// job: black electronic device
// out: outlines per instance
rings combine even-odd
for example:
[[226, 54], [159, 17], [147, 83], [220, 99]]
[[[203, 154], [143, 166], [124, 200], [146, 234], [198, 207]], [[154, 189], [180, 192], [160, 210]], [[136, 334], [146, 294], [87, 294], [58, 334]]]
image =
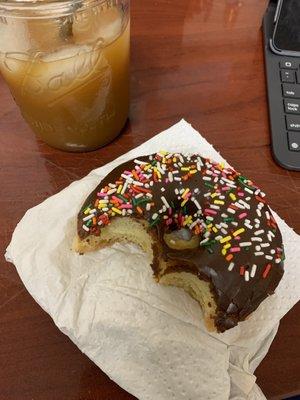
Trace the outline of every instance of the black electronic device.
[[300, 171], [300, 22], [300, 0], [271, 0], [268, 7], [263, 20], [264, 48], [267, 83], [272, 146], [272, 150], [275, 160], [283, 167], [292, 170], [296, 170]]

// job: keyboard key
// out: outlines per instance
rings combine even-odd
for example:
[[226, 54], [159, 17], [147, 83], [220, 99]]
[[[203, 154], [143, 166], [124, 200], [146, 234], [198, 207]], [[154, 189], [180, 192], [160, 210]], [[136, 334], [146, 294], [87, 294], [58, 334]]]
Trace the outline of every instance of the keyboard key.
[[281, 70], [281, 81], [284, 83], [295, 83], [295, 73], [294, 71], [286, 70]]
[[292, 100], [286, 99], [284, 101], [285, 108], [285, 112], [288, 113], [296, 114], [300, 114], [300, 101], [296, 100]]
[[300, 116], [294, 115], [286, 115], [286, 125], [288, 130], [296, 131], [300, 131]]
[[298, 65], [295, 61], [287, 60], [282, 60], [280, 63], [280, 68], [287, 69], [298, 69]]
[[287, 84], [283, 84], [282, 87], [283, 96], [285, 97], [294, 98], [300, 98], [300, 85]]
[[289, 149], [292, 151], [300, 151], [300, 133], [292, 132], [288, 132], [288, 139]]

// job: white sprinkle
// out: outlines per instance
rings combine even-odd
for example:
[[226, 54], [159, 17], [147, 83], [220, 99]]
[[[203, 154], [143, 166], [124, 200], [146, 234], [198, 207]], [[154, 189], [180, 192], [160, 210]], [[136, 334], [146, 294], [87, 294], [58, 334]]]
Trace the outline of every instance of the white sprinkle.
[[227, 218], [229, 216], [227, 214], [223, 213], [221, 215], [222, 218]]
[[148, 183], [145, 183], [145, 188], [149, 189], [148, 188], [150, 187]]
[[211, 181], [211, 177], [204, 176], [202, 179], [206, 181]]
[[200, 242], [200, 245], [205, 243], [209, 241], [209, 238], [208, 237], [206, 238]]
[[137, 159], [136, 159], [133, 161], [137, 164], [142, 165], [147, 164], [147, 162], [141, 161]]
[[173, 153], [170, 153], [166, 155], [165, 158], [168, 159], [172, 157], [173, 157]]
[[121, 191], [121, 194], [124, 194], [127, 189], [127, 187], [129, 183], [129, 182], [130, 181], [126, 180]]
[[194, 191], [195, 194], [198, 194], [200, 192], [199, 188], [195, 188]]
[[156, 214], [155, 212], [152, 216], [152, 220], [156, 220], [158, 216], [157, 212]]
[[264, 207], [264, 203], [260, 202], [258, 204], [258, 208], [261, 209]]
[[201, 166], [200, 162], [197, 162], [196, 166], [197, 164], [197, 170], [200, 171], [201, 171]]
[[205, 218], [209, 221], [213, 221], [215, 219], [213, 217], [209, 216], [208, 216]]
[[150, 193], [146, 193], [146, 196], [150, 198], [152, 198], [154, 196]]
[[90, 229], [86, 226], [84, 225], [82, 225], [82, 228], [87, 232], [89, 232]]
[[256, 212], [259, 217], [261, 217], [261, 215], [262, 215], [260, 210], [259, 210], [257, 207]]
[[[172, 172], [173, 176], [174, 174], [178, 174], [180, 172], [177, 170], [173, 170]], [[174, 163], [174, 165], [175, 165], [175, 164]]]
[[265, 193], [261, 191], [260, 194], [260, 195], [263, 199], [266, 195]]
[[110, 209], [108, 208], [102, 208], [103, 213], [104, 212], [106, 212]]
[[251, 278], [254, 278], [255, 274], [256, 274], [257, 266], [258, 265], [254, 264], [252, 266], [251, 273], [250, 274]]
[[84, 222], [85, 222], [91, 219], [95, 216], [95, 214], [91, 214], [86, 216], [82, 219]]
[[224, 223], [226, 222], [221, 222], [220, 225], [221, 226], [225, 228], [228, 228], [228, 224]]
[[268, 233], [271, 237], [275, 237], [274, 233], [273, 232], [269, 230]]
[[218, 177], [215, 177], [213, 181], [215, 183], [219, 182], [218, 181]]
[[201, 207], [198, 201], [197, 201], [195, 198], [194, 203], [198, 209], [199, 210], [201, 210]]
[[254, 235], [258, 236], [259, 235], [263, 234], [264, 232], [264, 230], [262, 229], [260, 230], [258, 230], [254, 232]]
[[225, 235], [227, 235], [228, 231], [226, 229], [222, 228], [221, 227], [221, 232]]
[[282, 259], [278, 258], [276, 259], [275, 260], [276, 265], [277, 264], [281, 262], [281, 260]]
[[250, 201], [251, 199], [251, 197], [249, 196], [245, 198], [246, 201]]
[[253, 191], [248, 188], [249, 187], [244, 187], [244, 190], [251, 194], [253, 194]]
[[165, 174], [165, 172], [161, 167], [160, 163], [158, 161], [156, 167], [159, 172], [163, 175]]
[[197, 225], [198, 221], [199, 220], [197, 220], [193, 222], [189, 227], [190, 231], [191, 230]]
[[222, 237], [223, 236], [219, 235], [215, 237], [215, 240], [218, 241], [222, 239]]
[[261, 246], [260, 245], [256, 245], [255, 248], [256, 251], [260, 251], [261, 250]]
[[145, 185], [141, 182], [137, 181], [133, 181], [133, 184], [137, 186], [143, 186]]
[[111, 183], [110, 183], [107, 185], [111, 188], [116, 188], [116, 185]]
[[227, 208], [227, 211], [231, 213], [231, 214], [235, 214], [237, 212], [235, 210], [231, 208]]
[[270, 251], [271, 254], [275, 254], [275, 250], [273, 249], [271, 250]]
[[238, 226], [238, 223], [234, 221], [231, 221], [231, 224], [235, 226]]
[[122, 216], [125, 216], [126, 214], [126, 209], [122, 209]]
[[135, 198], [136, 199], [143, 197], [143, 193], [140, 193], [136, 195]]
[[128, 214], [133, 214], [133, 210], [129, 209], [127, 211]]
[[232, 262], [231, 262], [228, 267], [228, 270], [231, 271], [233, 270], [231, 269], [233, 269], [235, 264]]
[[174, 177], [174, 180], [177, 181], [181, 181], [181, 178], [179, 177]]
[[244, 226], [245, 226], [249, 229], [251, 229], [249, 230], [253, 229], [253, 226], [247, 223], [245, 223]]
[[167, 208], [171, 208], [169, 204], [163, 195], [162, 197], [161, 195], [161, 199], [164, 204]]
[[211, 209], [219, 210], [221, 208], [219, 206], [212, 204], [209, 206]]
[[163, 187], [161, 187], [161, 192], [165, 192], [165, 188]]
[[250, 271], [246, 270], [244, 275], [246, 283], [247, 282], [249, 281], [249, 272]]
[[91, 210], [88, 212], [91, 214], [93, 214], [97, 212], [95, 208]]
[[252, 245], [252, 243], [250, 242], [243, 242], [239, 243], [239, 246], [242, 247], [247, 247]]
[[266, 211], [265, 214], [267, 219], [269, 220], [270, 219], [270, 215], [269, 211]]
[[205, 193], [204, 196], [205, 197], [209, 197], [211, 194], [211, 192], [207, 192], [209, 193]]
[[273, 260], [273, 256], [267, 255], [264, 257], [269, 260]]
[[99, 227], [100, 226], [104, 223], [103, 222], [101, 219], [98, 223]]
[[179, 191], [176, 187], [175, 189], [175, 193], [178, 197], [179, 193]]
[[241, 203], [246, 209], [250, 209], [250, 205], [241, 199], [239, 201], [240, 205]]
[[169, 181], [172, 182], [173, 182], [173, 175], [169, 170], [168, 177]]
[[214, 173], [210, 170], [207, 170], [206, 173], [207, 175], [211, 175]]
[[184, 188], [180, 189], [180, 193], [179, 191], [180, 194], [184, 193], [185, 189]]
[[261, 246], [263, 248], [265, 248], [270, 246], [270, 243], [262, 243]]
[[258, 237], [253, 237], [252, 236], [251, 241], [256, 241], [261, 242], [264, 240], [262, 238]]
[[253, 193], [256, 195], [258, 195], [260, 191], [260, 189], [258, 189]]
[[237, 202], [233, 204], [240, 209], [245, 209], [245, 207], [239, 203]]
[[130, 182], [130, 183], [134, 180], [130, 177], [132, 177], [132, 174], [128, 175], [124, 174], [121, 174], [121, 178], [122, 176], [125, 180]]
[[219, 199], [224, 200], [225, 198], [225, 196], [221, 195], [219, 195]]
[[[210, 236], [210, 232], [208, 231], [206, 231], [203, 236], [206, 238]], [[217, 240], [216, 237], [215, 240]]]
[[262, 252], [255, 252], [255, 254], [254, 252], [255, 256], [260, 256], [265, 254]]
[[259, 224], [255, 224], [255, 228], [258, 229], [260, 225]]

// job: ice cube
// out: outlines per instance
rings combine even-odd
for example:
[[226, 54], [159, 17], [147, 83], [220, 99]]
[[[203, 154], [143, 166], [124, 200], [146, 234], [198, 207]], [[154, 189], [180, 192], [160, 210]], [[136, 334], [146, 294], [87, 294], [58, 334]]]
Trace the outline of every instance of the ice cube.
[[75, 43], [81, 44], [86, 43], [95, 43], [101, 41], [105, 46], [117, 39], [122, 30], [122, 16], [120, 12], [116, 7], [103, 9], [97, 13], [91, 11], [82, 11], [78, 10], [74, 17], [72, 28], [73, 36]]

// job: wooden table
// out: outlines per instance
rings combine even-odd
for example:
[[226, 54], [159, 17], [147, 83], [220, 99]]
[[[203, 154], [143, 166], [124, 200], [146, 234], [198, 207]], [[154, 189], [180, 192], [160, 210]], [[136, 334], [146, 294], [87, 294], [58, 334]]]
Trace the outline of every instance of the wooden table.
[[[142, 0], [133, 0], [132, 5], [132, 47], [131, 104], [130, 121], [122, 135], [109, 146], [89, 154], [69, 154], [52, 149], [37, 140], [24, 122], [3, 81], [0, 81], [0, 161], [1, 203], [0, 220], [1, 254], [3, 254], [17, 223], [26, 210], [62, 189], [72, 181], [86, 175], [91, 169], [103, 165], [184, 117], [214, 145], [230, 163], [264, 188], [268, 195], [271, 206], [300, 234], [300, 174], [283, 170], [275, 164], [271, 156], [262, 46], [261, 21], [267, 2], [260, 0]], [[1, 257], [0, 282], [0, 400], [100, 400], [109, 399], [128, 400], [133, 398], [111, 381], [56, 328], [50, 318], [34, 301], [25, 289], [14, 268]], [[282, 320], [279, 331], [267, 356], [257, 370], [258, 382], [268, 398], [274, 400], [300, 393], [300, 305], [298, 304]]]

